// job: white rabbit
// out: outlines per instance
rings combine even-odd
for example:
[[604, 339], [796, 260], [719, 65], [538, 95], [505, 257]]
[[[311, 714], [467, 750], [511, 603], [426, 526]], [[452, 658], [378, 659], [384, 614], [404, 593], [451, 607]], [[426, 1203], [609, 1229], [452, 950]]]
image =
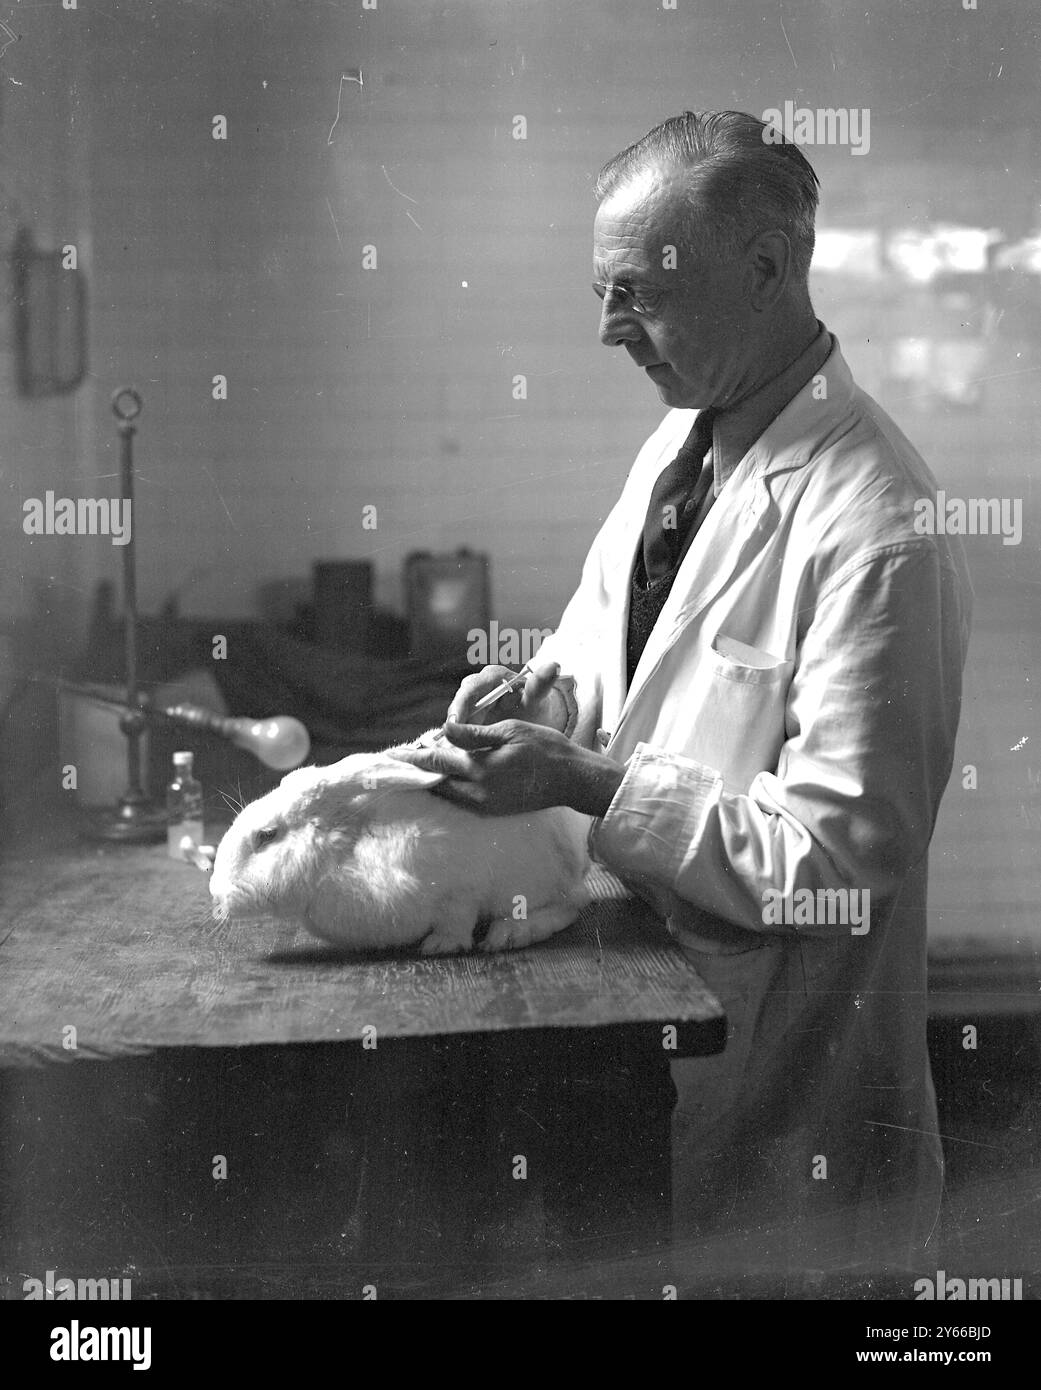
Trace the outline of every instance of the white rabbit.
[[300, 921], [316, 936], [349, 950], [418, 945], [423, 955], [471, 949], [478, 922], [491, 921], [481, 946], [486, 952], [526, 946], [568, 926], [591, 898], [583, 882], [589, 863], [587, 844], [589, 817], [561, 806], [526, 815], [480, 816], [428, 791], [443, 778], [387, 753], [352, 755], [330, 766], [299, 769], [286, 775], [278, 788], [243, 808], [217, 848], [210, 886], [217, 921], [264, 916]]

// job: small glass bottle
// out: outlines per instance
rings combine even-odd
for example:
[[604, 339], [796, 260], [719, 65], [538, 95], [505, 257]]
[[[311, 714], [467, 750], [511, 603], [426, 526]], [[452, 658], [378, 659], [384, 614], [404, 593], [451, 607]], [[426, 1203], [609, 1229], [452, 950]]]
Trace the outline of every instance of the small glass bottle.
[[197, 848], [204, 841], [203, 810], [203, 792], [201, 784], [193, 777], [193, 754], [189, 751], [180, 751], [173, 754], [174, 780], [168, 785], [166, 796], [169, 857], [177, 859], [185, 859], [185, 852], [182, 843], [185, 838], [189, 839], [192, 847]]

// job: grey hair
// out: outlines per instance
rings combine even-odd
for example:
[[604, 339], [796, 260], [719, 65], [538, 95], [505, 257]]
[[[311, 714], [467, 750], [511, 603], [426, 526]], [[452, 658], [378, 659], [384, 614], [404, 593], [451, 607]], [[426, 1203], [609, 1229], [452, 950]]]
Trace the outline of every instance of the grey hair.
[[792, 251], [791, 274], [795, 283], [806, 283], [815, 243], [814, 221], [819, 199], [819, 178], [798, 147], [756, 117], [737, 111], [686, 112], [665, 121], [606, 163], [594, 184], [598, 204], [645, 172], [656, 169], [679, 170], [686, 180], [686, 201], [691, 213], [682, 232], [691, 250], [719, 261], [737, 255], [756, 234], [768, 230], [782, 230], [788, 237]]

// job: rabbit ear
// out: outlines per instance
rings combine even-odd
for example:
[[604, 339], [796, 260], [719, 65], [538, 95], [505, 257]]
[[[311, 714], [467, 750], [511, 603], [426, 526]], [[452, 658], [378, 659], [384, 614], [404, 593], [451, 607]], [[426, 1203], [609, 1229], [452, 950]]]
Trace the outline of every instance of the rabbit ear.
[[363, 780], [371, 784], [373, 790], [430, 788], [444, 781], [448, 774], [426, 770], [405, 759], [391, 756], [385, 756], [373, 761]]

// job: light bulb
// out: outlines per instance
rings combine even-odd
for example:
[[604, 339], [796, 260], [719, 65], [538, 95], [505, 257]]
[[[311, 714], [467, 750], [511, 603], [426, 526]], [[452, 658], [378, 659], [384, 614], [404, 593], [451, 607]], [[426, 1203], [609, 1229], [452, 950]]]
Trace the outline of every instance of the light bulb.
[[304, 725], [292, 717], [281, 716], [253, 721], [245, 717], [229, 719], [227, 723], [230, 739], [234, 744], [251, 752], [266, 765], [277, 770], [286, 771], [298, 767], [310, 752], [310, 737]]

